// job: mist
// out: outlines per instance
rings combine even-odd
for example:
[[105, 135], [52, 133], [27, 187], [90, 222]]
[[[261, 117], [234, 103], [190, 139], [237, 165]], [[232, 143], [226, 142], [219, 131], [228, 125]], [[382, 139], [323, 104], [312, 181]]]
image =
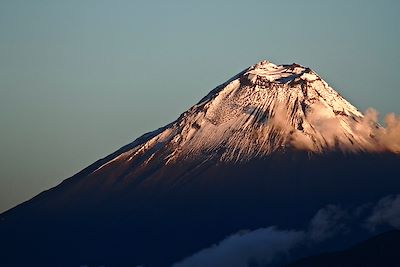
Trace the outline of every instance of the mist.
[[220, 242], [193, 255], [172, 266], [175, 267], [196, 267], [209, 266], [232, 267], [246, 267], [252, 264], [260, 264], [264, 265], [269, 264], [274, 261], [278, 254], [283, 257], [288, 254], [290, 250], [304, 241], [305, 237], [304, 232], [292, 230], [279, 230], [273, 226], [266, 228], [262, 228], [252, 231], [243, 231], [230, 236]]
[[330, 148], [339, 148], [344, 151], [358, 151], [353, 142], [349, 140], [348, 136], [343, 129], [350, 129], [355, 136], [352, 136], [361, 144], [363, 149], [369, 152], [385, 152], [400, 153], [400, 117], [394, 113], [390, 113], [384, 116], [383, 123], [380, 123], [380, 114], [375, 108], [369, 108], [363, 113], [363, 117], [359, 117], [355, 116], [351, 118], [342, 119], [331, 112], [332, 111], [323, 104], [318, 102], [309, 106], [304, 114], [305, 122], [312, 126], [311, 132], [315, 131], [313, 137], [302, 130], [297, 129], [289, 116], [287, 108], [283, 102], [276, 106], [274, 116], [267, 122], [274, 128], [282, 132], [290, 134], [290, 144], [294, 147], [300, 150], [317, 151], [321, 149], [312, 139], [315, 138], [322, 140]]

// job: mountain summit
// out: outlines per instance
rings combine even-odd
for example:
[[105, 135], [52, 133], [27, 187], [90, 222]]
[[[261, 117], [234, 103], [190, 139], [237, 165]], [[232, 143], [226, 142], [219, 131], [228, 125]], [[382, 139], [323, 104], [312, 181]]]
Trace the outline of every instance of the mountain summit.
[[[0, 266], [85, 266], [168, 266], [241, 230], [277, 226], [283, 229], [297, 229], [303, 227], [318, 210], [330, 204], [339, 204], [344, 207], [356, 207], [376, 201], [389, 194], [400, 192], [400, 181], [397, 174], [399, 156], [386, 145], [391, 144], [386, 137], [399, 136], [381, 127], [372, 114], [362, 114], [310, 69], [297, 64], [287, 65], [276, 65], [268, 61], [262, 61], [246, 69], [213, 90], [197, 104], [184, 113], [175, 121], [155, 131], [146, 134], [52, 188], [0, 215], [1, 257]], [[331, 246], [360, 240], [367, 234], [358, 232], [352, 236], [334, 241]]]
[[195, 157], [216, 158], [222, 161], [243, 161], [277, 152], [293, 149], [319, 153], [330, 151], [361, 152], [378, 150], [378, 146], [373, 134], [380, 127], [375, 123], [369, 123], [359, 111], [310, 69], [297, 64], [287, 65], [276, 65], [268, 61], [261, 61], [238, 74], [213, 90], [197, 104], [184, 113], [174, 122], [154, 132], [148, 134], [132, 144], [133, 148], [113, 159], [108, 164], [115, 160], [133, 162], [140, 158], [140, 162], [146, 163], [154, 159], [164, 159], [166, 164], [176, 160]]

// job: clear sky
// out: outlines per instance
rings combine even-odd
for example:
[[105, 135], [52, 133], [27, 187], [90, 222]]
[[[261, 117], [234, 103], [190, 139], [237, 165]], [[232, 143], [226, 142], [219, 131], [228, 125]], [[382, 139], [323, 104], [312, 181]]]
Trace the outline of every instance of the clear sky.
[[93, 162], [132, 141], [141, 134], [167, 124], [218, 85], [245, 68], [263, 59], [267, 59], [277, 64], [295, 62], [312, 68], [344, 96], [362, 110], [372, 106], [384, 113], [392, 112], [400, 113], [399, 69], [400, 59], [400, 1], [319, 1], [242, 1], [222, 1], [212, 0], [192, 1], [131, 1], [39, 0], [35, 1], [0, 0], [0, 212], [5, 210], [55, 185]]

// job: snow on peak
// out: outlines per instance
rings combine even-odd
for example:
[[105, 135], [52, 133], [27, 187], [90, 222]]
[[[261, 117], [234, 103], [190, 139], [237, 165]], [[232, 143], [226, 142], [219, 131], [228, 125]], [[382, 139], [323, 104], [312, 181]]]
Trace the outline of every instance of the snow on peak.
[[310, 81], [318, 79], [319, 77], [309, 69], [297, 64], [285, 65], [280, 65], [278, 66], [266, 60], [264, 60], [256, 64], [249, 68], [245, 75], [252, 84], [264, 86], [271, 82], [278, 83], [287, 83], [292, 82], [296, 80], [308, 80]]
[[117, 157], [130, 161], [140, 158], [140, 162], [148, 162], [155, 158], [164, 160], [166, 164], [171, 161], [189, 158], [217, 159], [223, 161], [244, 161], [281, 151], [302, 150], [314, 153], [323, 153], [327, 151], [338, 150], [349, 152], [370, 151], [376, 149], [373, 133], [377, 126], [365, 121], [363, 114], [341, 96], [316, 74], [310, 69], [297, 64], [285, 65], [276, 65], [268, 61], [261, 61], [238, 74], [213, 90], [197, 104], [184, 113], [174, 122], [134, 142], [134, 148]]

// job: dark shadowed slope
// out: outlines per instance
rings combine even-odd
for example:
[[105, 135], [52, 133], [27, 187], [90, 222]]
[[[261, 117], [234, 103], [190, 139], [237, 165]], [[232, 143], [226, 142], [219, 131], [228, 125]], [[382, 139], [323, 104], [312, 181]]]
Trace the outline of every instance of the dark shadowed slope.
[[[294, 159], [277, 158], [241, 164], [210, 163], [206, 165], [177, 165], [172, 169], [166, 169], [139, 176], [128, 182], [108, 184], [106, 188], [95, 180], [85, 182], [78, 176], [20, 206], [1, 215], [0, 233], [2, 237], [1, 249], [5, 253], [1, 260], [4, 266], [20, 265], [32, 262], [50, 265], [63, 263], [67, 266], [88, 263], [100, 265], [131, 264], [147, 263], [151, 266], [166, 266], [214, 243], [242, 229], [253, 229], [273, 225], [288, 229], [303, 227], [320, 208], [333, 203], [344, 207], [358, 206], [368, 202], [375, 202], [384, 196], [400, 192], [400, 181], [394, 172], [399, 164], [399, 158], [387, 155], [338, 156], [310, 159], [304, 154]], [[138, 184], [138, 179], [155, 179], [160, 182], [144, 186]], [[179, 181], [186, 181], [174, 187], [169, 186]], [[350, 236], [342, 246], [350, 240], [357, 241]]]
[[[25, 266], [29, 264], [41, 266], [77, 266], [81, 265], [130, 266], [138, 264], [149, 266], [167, 266], [213, 244], [231, 234], [243, 229], [255, 229], [274, 225], [287, 229], [303, 228], [317, 211], [328, 204], [356, 207], [400, 192], [399, 166], [400, 160], [395, 146], [387, 146], [386, 130], [365, 116], [330, 87], [314, 72], [297, 64], [277, 66], [265, 60], [245, 70], [215, 89], [171, 124], [145, 135], [116, 152], [97, 162], [55, 187], [0, 215], [1, 266]], [[354, 242], [366, 236], [354, 232], [346, 241]], [[326, 246], [333, 248], [345, 245], [343, 241], [336, 240]]]

